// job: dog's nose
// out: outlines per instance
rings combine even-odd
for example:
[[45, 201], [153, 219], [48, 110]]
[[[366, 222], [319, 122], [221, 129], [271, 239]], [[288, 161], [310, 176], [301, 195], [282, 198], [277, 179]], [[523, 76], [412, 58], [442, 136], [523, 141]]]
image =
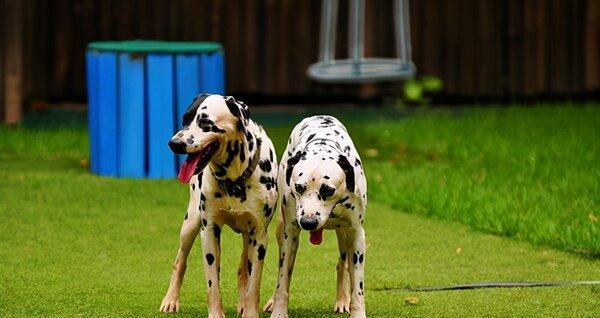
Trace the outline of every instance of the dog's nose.
[[186, 144], [182, 139], [178, 138], [172, 138], [169, 142], [168, 144], [170, 148], [172, 151], [173, 152], [177, 154], [185, 154], [186, 152]]
[[299, 223], [300, 223], [300, 226], [305, 230], [311, 231], [316, 229], [318, 225], [318, 220], [315, 218], [308, 217], [306, 216], [302, 216]]

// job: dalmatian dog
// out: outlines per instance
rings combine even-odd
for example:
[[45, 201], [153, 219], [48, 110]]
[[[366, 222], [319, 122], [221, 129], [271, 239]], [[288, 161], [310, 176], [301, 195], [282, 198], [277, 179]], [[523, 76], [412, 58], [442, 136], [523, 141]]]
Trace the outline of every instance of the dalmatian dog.
[[364, 291], [365, 241], [365, 232], [362, 226], [367, 203], [366, 189], [366, 181], [360, 158], [346, 129], [336, 118], [329, 116], [315, 116], [304, 119], [293, 130], [280, 165], [280, 173], [278, 179], [279, 189], [282, 196], [282, 214], [277, 227], [277, 236], [279, 247], [279, 275], [275, 294], [264, 307], [265, 312], [272, 311], [271, 317], [287, 317], [287, 312], [290, 283], [299, 241], [300, 230], [310, 231], [310, 243], [317, 245], [323, 241], [323, 229], [332, 229], [336, 232], [339, 249], [339, 258], [337, 266], [337, 294], [334, 311], [340, 313], [349, 312], [352, 317], [365, 317]]
[[175, 154], [187, 154], [187, 158], [181, 167], [177, 178], [184, 183], [189, 183], [190, 198], [180, 234], [180, 245], [174, 264], [169, 287], [160, 307], [160, 312], [176, 312], [180, 310], [179, 296], [189, 254], [196, 237], [200, 232], [208, 297], [209, 317], [224, 317], [219, 286], [221, 253], [220, 237], [223, 226], [227, 225], [237, 233], [241, 233], [243, 240], [243, 248], [239, 265], [237, 286], [239, 294], [237, 312], [245, 317], [258, 317], [259, 294], [263, 264], [267, 247], [267, 228], [275, 210], [278, 196], [276, 182], [278, 168], [273, 144], [263, 129], [249, 118], [248, 106], [230, 96], [203, 94], [194, 99], [183, 117], [183, 128], [174, 135], [168, 145]]

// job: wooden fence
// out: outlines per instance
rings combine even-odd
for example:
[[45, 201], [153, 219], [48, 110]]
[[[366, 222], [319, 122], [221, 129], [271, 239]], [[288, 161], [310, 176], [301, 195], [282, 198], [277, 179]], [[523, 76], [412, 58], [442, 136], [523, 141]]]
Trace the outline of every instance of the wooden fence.
[[[152, 38], [172, 40], [210, 40], [222, 42], [226, 51], [227, 79], [228, 92], [268, 95], [351, 95], [379, 95], [397, 92], [398, 84], [359, 85], [325, 85], [312, 82], [305, 76], [307, 66], [317, 59], [320, 0], [157, 0], [0, 0], [5, 8], [9, 3], [20, 2], [17, 21], [23, 21], [20, 35], [22, 55], [22, 96], [25, 103], [40, 100], [85, 100], [85, 74], [84, 51], [89, 41], [140, 38]], [[411, 7], [413, 58], [420, 74], [437, 75], [446, 83], [442, 96], [531, 96], [559, 94], [575, 95], [598, 91], [600, 87], [600, 0], [412, 0]], [[392, 0], [367, 0], [366, 42], [368, 55], [393, 56]], [[345, 56], [347, 13], [347, 0], [340, 0], [338, 55]], [[2, 38], [4, 69], [14, 49], [7, 40], [6, 29]], [[7, 71], [0, 71], [4, 95], [8, 95]]]

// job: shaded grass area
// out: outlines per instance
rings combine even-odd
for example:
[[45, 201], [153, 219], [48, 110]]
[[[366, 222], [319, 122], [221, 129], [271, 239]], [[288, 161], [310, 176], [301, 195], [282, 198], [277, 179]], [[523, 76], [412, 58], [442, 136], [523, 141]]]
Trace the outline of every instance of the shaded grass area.
[[[411, 112], [369, 109], [339, 114], [355, 139], [366, 166], [370, 199], [366, 225], [368, 239], [367, 312], [370, 317], [437, 316], [453, 317], [476, 316], [594, 316], [600, 306], [600, 289], [587, 286], [550, 288], [480, 290], [461, 292], [413, 293], [384, 290], [409, 286], [416, 287], [480, 281], [599, 280], [600, 262], [542, 247], [548, 245], [594, 257], [600, 250], [597, 220], [599, 191], [598, 108], [545, 106], [532, 108], [437, 110]], [[0, 248], [0, 317], [60, 316], [113, 317], [163, 316], [156, 312], [166, 288], [177, 247], [179, 229], [187, 202], [187, 189], [173, 180], [128, 180], [96, 177], [86, 172], [87, 140], [83, 115], [59, 114], [29, 117], [23, 128], [0, 127]], [[332, 313], [335, 291], [335, 265], [337, 254], [333, 233], [326, 232], [324, 246], [313, 247], [303, 235], [292, 286], [290, 315], [294, 317], [340, 317]], [[183, 317], [207, 315], [200, 248], [194, 247], [182, 293]], [[228, 316], [235, 315], [235, 273], [242, 242], [227, 229], [223, 233], [223, 297]], [[302, 115], [258, 114], [254, 117], [266, 127], [279, 151], [283, 150], [289, 132]], [[262, 291], [263, 303], [274, 289], [277, 263], [272, 227]], [[468, 227], [540, 243], [537, 248], [526, 243], [471, 231]], [[418, 297], [419, 305], [404, 305], [405, 298]]]

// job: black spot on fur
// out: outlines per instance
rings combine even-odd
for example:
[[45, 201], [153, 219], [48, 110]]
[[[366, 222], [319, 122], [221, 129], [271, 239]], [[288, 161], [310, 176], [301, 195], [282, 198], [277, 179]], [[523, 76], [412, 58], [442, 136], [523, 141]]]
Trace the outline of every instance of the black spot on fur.
[[240, 146], [238, 141], [233, 142], [229, 141], [228, 142], [226, 148], [227, 153], [227, 157], [225, 161], [222, 165], [225, 167], [229, 167], [232, 162], [234, 158], [240, 151]]
[[364, 255], [357, 251], [353, 255], [353, 261], [354, 265], [361, 264], [363, 263], [364, 259]]
[[191, 184], [192, 190], [195, 190], [195, 184], [193, 183]]
[[192, 135], [190, 135], [186, 141], [187, 143], [191, 145], [192, 144], [194, 143], [194, 136]]
[[272, 149], [269, 149], [269, 157], [271, 161], [274, 161], [274, 154]]
[[362, 280], [359, 284], [360, 290], [363, 291], [364, 289], [364, 285]]
[[232, 196], [240, 199], [240, 202], [246, 202], [246, 187], [244, 181], [239, 179], [234, 180], [228, 179], [224, 180], [219, 180], [219, 184], [226, 192], [230, 196]]
[[265, 185], [266, 189], [269, 190], [272, 188], [275, 189], [276, 187], [276, 181], [274, 177], [261, 176], [259, 180], [260, 183]]
[[245, 162], [245, 153], [244, 149], [240, 149], [239, 155], [240, 161], [240, 162], [244, 163], [242, 162]]
[[309, 135], [309, 136], [306, 141], [307, 142], [308, 142], [314, 138], [316, 134], [313, 134]]
[[352, 166], [348, 161], [347, 157], [340, 155], [337, 162], [345, 174], [346, 178], [346, 187], [349, 191], [354, 192], [355, 186], [355, 179], [354, 170]]
[[300, 158], [306, 154], [307, 153], [298, 151], [293, 157], [289, 158], [287, 162], [286, 177], [286, 182], [289, 187], [290, 183], [290, 180], [293, 169], [295, 165], [299, 162]]
[[343, 251], [340, 255], [341, 260], [344, 261], [346, 260], [346, 253], [344, 252]]
[[252, 263], [249, 259], [247, 262], [247, 267], [248, 275], [250, 275], [252, 271]]
[[330, 127], [334, 125], [334, 123], [332, 119], [328, 117], [324, 117], [322, 121], [321, 122], [319, 127], [322, 128]]
[[214, 198], [221, 198], [223, 196], [221, 192], [215, 192], [214, 196], [216, 197]]
[[285, 206], [286, 204], [286, 197], [284, 194], [282, 197], [282, 205]]
[[213, 228], [214, 232], [214, 235], [220, 245], [221, 229], [218, 225], [215, 224]]
[[210, 279], [208, 282], [209, 288], [212, 286], [212, 282]]
[[258, 248], [257, 253], [258, 251], [258, 255], [257, 255], [259, 260], [263, 260], [265, 256], [266, 252], [266, 248], [261, 244]]
[[184, 219], [185, 220], [189, 219], [188, 218], [188, 213], [186, 213]]
[[319, 190], [319, 194], [322, 200], [327, 200], [327, 198], [331, 197], [335, 193], [335, 189], [325, 184], [322, 184]]
[[264, 214], [266, 218], [270, 217], [273, 211], [273, 207], [272, 209], [268, 204], [265, 204], [263, 210]]
[[265, 159], [264, 160], [260, 160], [258, 166], [259, 164], [260, 169], [266, 172], [270, 172], [272, 168], [271, 166], [271, 162], [269, 160]]
[[205, 255], [207, 263], [211, 267], [214, 262], [215, 258], [213, 254], [211, 253], [209, 253]]

